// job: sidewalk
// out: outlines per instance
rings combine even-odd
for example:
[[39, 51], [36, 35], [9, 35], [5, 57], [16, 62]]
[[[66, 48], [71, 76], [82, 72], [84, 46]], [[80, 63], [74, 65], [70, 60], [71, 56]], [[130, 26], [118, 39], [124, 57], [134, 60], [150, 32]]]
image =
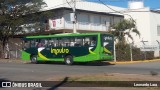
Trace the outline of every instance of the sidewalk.
[[[155, 59], [153, 60], [146, 60], [132, 61], [121, 61], [113, 62], [115, 61], [107, 62], [106, 63], [114, 65], [112, 64], [129, 64], [140, 63], [153, 62], [160, 62], [160, 59]], [[17, 59], [0, 59], [0, 62], [5, 63], [30, 63], [30, 61], [28, 61]]]
[[5, 63], [29, 63], [31, 61], [26, 61], [18, 59], [0, 59], [0, 62]]
[[113, 61], [108, 63], [113, 64], [128, 64], [138, 63], [142, 63], [146, 62], [144, 63], [149, 62], [158, 62], [159, 61], [160, 63], [160, 59], [156, 59], [152, 60], [145, 60], [133, 61], [119, 61], [115, 62]]

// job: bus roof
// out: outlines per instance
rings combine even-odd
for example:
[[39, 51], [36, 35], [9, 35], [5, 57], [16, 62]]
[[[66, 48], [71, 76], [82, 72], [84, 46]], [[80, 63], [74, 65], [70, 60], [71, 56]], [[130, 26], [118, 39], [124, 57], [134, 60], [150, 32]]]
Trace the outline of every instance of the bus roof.
[[[25, 37], [29, 39], [30, 38], [44, 38], [57, 37], [61, 37], [65, 36], [63, 37], [68, 36], [80, 36], [93, 35], [97, 35], [101, 33], [64, 33], [62, 34], [47, 35], [43, 35], [31, 36], [29, 36]], [[103, 33], [106, 34], [108, 33]]]

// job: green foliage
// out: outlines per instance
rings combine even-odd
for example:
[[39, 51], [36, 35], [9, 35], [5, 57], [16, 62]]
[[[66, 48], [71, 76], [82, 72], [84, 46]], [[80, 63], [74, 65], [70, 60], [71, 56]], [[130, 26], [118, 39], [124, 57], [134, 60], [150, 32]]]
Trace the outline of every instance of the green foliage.
[[133, 37], [132, 37], [131, 33], [134, 33], [138, 35], [139, 37], [140, 35], [140, 34], [136, 27], [135, 22], [132, 20], [127, 20], [125, 19], [121, 21], [120, 22], [115, 24], [112, 26], [111, 25], [112, 29], [113, 29], [115, 30], [111, 30], [110, 33], [111, 33], [115, 36], [115, 40], [119, 42], [117, 43], [126, 44], [126, 37], [127, 37], [133, 41]]
[[27, 17], [24, 16], [29, 15], [36, 12], [40, 10], [42, 5], [46, 4], [44, 3], [40, 0], [0, 0], [0, 15], [1, 13], [0, 18], [0, 40], [1, 42], [6, 41], [3, 39], [7, 39], [12, 36], [16, 33], [21, 31], [22, 30], [21, 25], [25, 23], [27, 23]]
[[[27, 26], [31, 27], [30, 26], [26, 24], [30, 24], [31, 22], [38, 23], [43, 17], [43, 19], [48, 17], [49, 12], [40, 12], [40, 9], [46, 6], [46, 4], [42, 1], [44, 0], [0, 0], [0, 42], [3, 48], [3, 50], [5, 46], [8, 41], [9, 38], [18, 33], [23, 33], [22, 28], [22, 26], [28, 27]], [[38, 26], [43, 26], [39, 24], [34, 24]]]

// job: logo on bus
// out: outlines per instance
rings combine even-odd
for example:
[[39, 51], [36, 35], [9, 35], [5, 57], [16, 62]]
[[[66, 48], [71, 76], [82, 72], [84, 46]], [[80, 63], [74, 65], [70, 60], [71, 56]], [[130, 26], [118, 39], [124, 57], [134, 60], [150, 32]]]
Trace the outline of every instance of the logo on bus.
[[60, 54], [69, 53], [69, 49], [65, 49], [63, 48], [59, 49], [55, 49], [51, 48], [51, 53], [54, 53], [55, 55]]
[[104, 37], [105, 40], [113, 40], [113, 38], [108, 36], [109, 37]]

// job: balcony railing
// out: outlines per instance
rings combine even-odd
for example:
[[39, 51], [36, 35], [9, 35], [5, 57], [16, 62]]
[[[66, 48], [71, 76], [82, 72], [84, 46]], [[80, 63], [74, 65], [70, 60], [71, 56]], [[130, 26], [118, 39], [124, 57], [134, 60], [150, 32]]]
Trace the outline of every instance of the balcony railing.
[[[77, 22], [76, 28], [79, 30], [83, 30], [94, 31], [107, 31], [109, 28], [109, 24], [107, 25], [102, 24], [98, 24], [86, 22]], [[64, 25], [64, 29], [73, 29], [73, 23], [70, 21], [66, 21]]]

